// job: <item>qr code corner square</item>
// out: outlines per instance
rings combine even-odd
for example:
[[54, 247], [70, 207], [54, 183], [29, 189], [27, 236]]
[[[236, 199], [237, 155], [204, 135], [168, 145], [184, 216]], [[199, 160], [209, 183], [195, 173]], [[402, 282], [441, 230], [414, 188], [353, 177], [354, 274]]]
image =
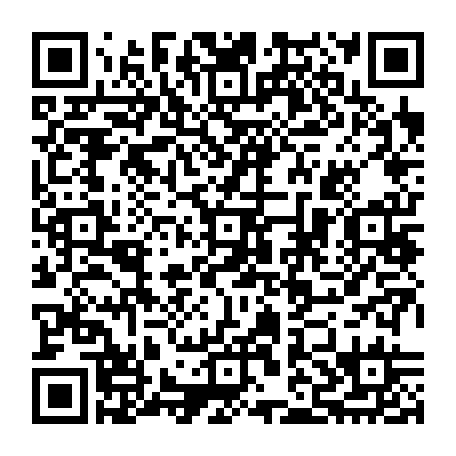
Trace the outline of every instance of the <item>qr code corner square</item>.
[[88, 370], [84, 368], [32, 368], [32, 424], [88, 424]]
[[32, 32], [32, 88], [88, 88], [88, 32]]
[[424, 32], [368, 32], [368, 86], [372, 88], [424, 88]]

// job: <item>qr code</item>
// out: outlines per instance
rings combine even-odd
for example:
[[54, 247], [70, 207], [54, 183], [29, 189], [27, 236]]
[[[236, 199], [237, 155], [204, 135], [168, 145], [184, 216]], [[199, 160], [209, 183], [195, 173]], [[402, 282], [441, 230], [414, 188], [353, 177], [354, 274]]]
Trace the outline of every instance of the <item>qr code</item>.
[[228, 423], [260, 421], [266, 423], [424, 423], [423, 338], [424, 329], [422, 221], [424, 129], [424, 34], [420, 32], [320, 33], [186, 33], [140, 32], [134, 37], [117, 33], [37, 32], [32, 34], [33, 202], [33, 291], [32, 316], [37, 328], [32, 371], [32, 423], [134, 423], [155, 419], [186, 423]]

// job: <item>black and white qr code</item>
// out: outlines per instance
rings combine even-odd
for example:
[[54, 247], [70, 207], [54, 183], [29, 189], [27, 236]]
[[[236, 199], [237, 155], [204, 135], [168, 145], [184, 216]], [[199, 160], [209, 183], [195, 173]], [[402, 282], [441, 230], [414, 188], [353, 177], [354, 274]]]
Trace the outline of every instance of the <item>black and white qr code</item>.
[[153, 419], [182, 423], [328, 423], [424, 423], [423, 347], [424, 313], [421, 234], [424, 228], [421, 212], [424, 180], [424, 32], [378, 32], [342, 34], [338, 32], [269, 33], [243, 32], [138, 32], [137, 37], [115, 32], [36, 32], [32, 34], [32, 148], [33, 319], [37, 329], [32, 357], [32, 423], [136, 423]]

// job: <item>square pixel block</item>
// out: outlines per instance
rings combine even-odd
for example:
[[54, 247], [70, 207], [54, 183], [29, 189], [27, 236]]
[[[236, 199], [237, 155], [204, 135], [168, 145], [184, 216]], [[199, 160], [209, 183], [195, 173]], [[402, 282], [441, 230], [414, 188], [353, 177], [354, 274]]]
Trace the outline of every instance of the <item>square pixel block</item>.
[[408, 72], [408, 48], [384, 48], [384, 72]]
[[72, 72], [72, 48], [48, 48], [48, 72]]
[[48, 408], [72, 408], [72, 384], [48, 384]]

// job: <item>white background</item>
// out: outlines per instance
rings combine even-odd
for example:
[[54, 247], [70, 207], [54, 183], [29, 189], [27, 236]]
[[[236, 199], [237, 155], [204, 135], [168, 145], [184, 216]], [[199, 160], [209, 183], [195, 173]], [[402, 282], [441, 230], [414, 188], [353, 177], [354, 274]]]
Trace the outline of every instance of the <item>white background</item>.
[[[294, 454], [307, 453], [311, 455], [348, 454], [354, 455], [407, 454], [422, 455], [454, 453], [455, 411], [454, 264], [454, 152], [455, 99], [454, 14], [449, 1], [324, 2], [288, 1], [273, 2], [244, 0], [227, 2], [175, 1], [120, 2], [82, 1], [77, 2], [45, 1], [8, 2], [2, 5], [0, 34], [1, 148], [0, 169], [1, 203], [0, 269], [1, 302], [0, 335], [1, 365], [0, 388], [1, 452], [6, 455], [147, 454], [169, 455], [180, 454]], [[250, 426], [198, 426], [159, 424], [155, 426], [31, 425], [31, 350], [28, 335], [31, 328], [31, 209], [31, 31], [113, 31], [117, 29], [129, 30], [144, 29], [160, 31], [301, 31], [425, 31], [425, 220], [426, 292], [425, 425], [296, 425], [266, 426], [253, 421]]]

